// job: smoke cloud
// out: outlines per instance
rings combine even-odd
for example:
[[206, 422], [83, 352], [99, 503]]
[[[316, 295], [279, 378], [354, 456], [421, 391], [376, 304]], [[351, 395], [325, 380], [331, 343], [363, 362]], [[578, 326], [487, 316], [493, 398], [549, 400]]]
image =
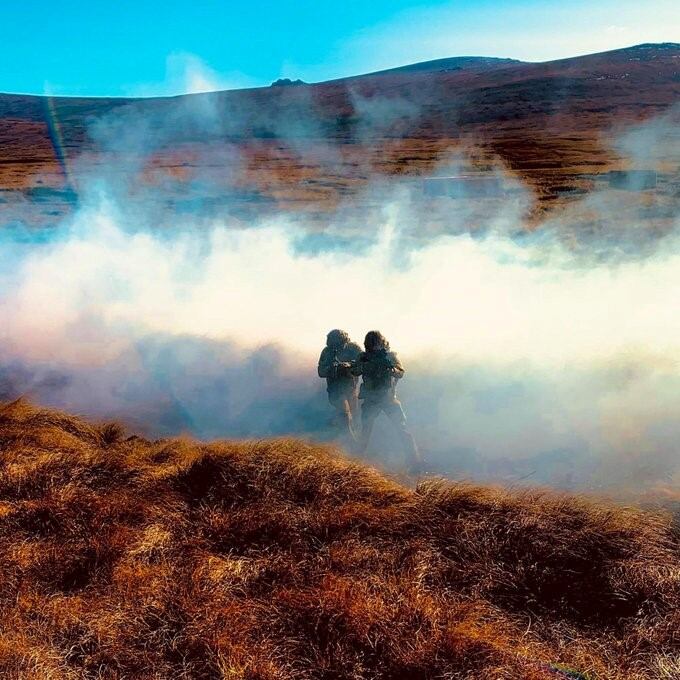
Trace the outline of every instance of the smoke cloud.
[[[73, 216], [41, 234], [18, 227], [2, 230], [3, 254], [0, 263], [0, 399], [26, 394], [42, 402], [103, 418], [122, 418], [150, 436], [187, 432], [200, 437], [254, 437], [285, 433], [328, 438], [329, 406], [314, 367], [329, 328], [344, 327], [359, 342], [369, 328], [383, 330], [408, 369], [399, 389], [414, 432], [434, 468], [448, 474], [581, 487], [680, 481], [680, 315], [680, 225], [675, 197], [658, 192], [651, 198], [602, 187], [530, 231], [524, 223], [530, 193], [498, 169], [502, 181], [513, 187], [512, 195], [480, 204], [474, 191], [457, 201], [433, 201], [428, 217], [440, 220], [436, 231], [423, 228], [419, 188], [406, 184], [371, 186], [371, 230], [348, 227], [341, 208], [321, 232], [294, 212], [266, 217], [248, 225], [206, 215], [201, 206], [173, 218], [172, 229], [154, 223], [155, 189], [138, 190], [135, 203], [127, 203], [116, 173], [89, 183]], [[393, 435], [383, 423], [369, 453], [394, 466], [401, 464]], [[645, 134], [676, 134], [671, 119], [647, 127]], [[645, 229], [639, 219], [652, 211], [657, 229]], [[240, 171], [237, 153], [229, 158], [229, 172]], [[216, 125], [214, 111], [206, 112], [207, 125]], [[638, 133], [625, 142], [629, 153]]]
[[226, 74], [219, 73], [198, 56], [187, 52], [173, 52], [167, 56], [165, 67], [165, 77], [163, 82], [138, 84], [128, 87], [126, 94], [132, 97], [148, 97], [171, 96], [186, 94], [202, 93], [248, 87], [253, 87], [260, 84], [242, 73], [234, 72]]

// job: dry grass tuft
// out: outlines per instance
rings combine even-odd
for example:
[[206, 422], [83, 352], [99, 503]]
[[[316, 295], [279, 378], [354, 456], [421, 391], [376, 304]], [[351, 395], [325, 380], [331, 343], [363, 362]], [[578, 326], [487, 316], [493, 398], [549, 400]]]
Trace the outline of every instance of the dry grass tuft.
[[93, 426], [77, 418], [18, 402], [0, 406], [0, 676], [4, 678], [213, 678], [263, 680], [322, 678], [545, 680], [565, 678], [661, 680], [680, 677], [680, 536], [669, 515], [596, 504], [576, 497], [535, 491], [521, 493], [431, 480], [410, 491], [324, 448], [293, 440], [203, 444], [185, 440], [148, 441], [127, 435], [119, 425]]

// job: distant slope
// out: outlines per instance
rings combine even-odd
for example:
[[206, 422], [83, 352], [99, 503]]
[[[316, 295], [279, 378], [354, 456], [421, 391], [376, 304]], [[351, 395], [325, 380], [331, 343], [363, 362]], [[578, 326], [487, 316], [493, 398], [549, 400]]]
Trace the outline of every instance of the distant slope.
[[186, 440], [149, 441], [127, 434], [117, 425], [95, 426], [74, 417], [17, 402], [0, 406], [0, 673], [7, 678], [192, 678], [277, 679], [465, 678], [659, 680], [677, 677], [677, 631], [680, 626], [680, 542], [669, 517], [602, 505], [579, 498], [534, 491], [520, 492], [428, 481], [411, 491], [321, 448], [293, 440], [203, 444]]
[[[293, 208], [300, 211], [327, 210], [345, 198], [360, 195], [368, 177], [428, 174], [459, 145], [471, 143], [483, 152], [480, 159], [496, 157], [535, 189], [538, 200], [547, 208], [564, 192], [589, 189], [588, 175], [621, 167], [610, 147], [614, 136], [628, 125], [665, 114], [680, 102], [680, 44], [667, 43], [641, 46], [543, 63], [529, 63], [472, 57], [458, 57], [402, 67], [378, 73], [305, 86], [260, 88], [140, 100], [0, 95], [0, 189], [25, 191], [40, 185], [56, 188], [79, 183], [96, 173], [127, 172], [120, 164], [121, 154], [139, 154], [145, 173], [135, 181], [147, 182], [151, 175], [156, 183], [167, 187], [173, 182], [193, 180], [193, 186], [215, 187], [205, 202], [212, 205], [224, 195], [237, 196], [244, 206]], [[236, 154], [242, 171], [238, 176], [220, 171], [220, 163]], [[0, 196], [0, 224], [4, 213], [11, 214], [14, 198]]]
[[354, 77], [361, 78], [370, 75], [384, 75], [404, 73], [439, 72], [445, 72], [467, 70], [484, 71], [522, 63], [518, 60], [507, 58], [468, 56], [461, 56], [427, 61], [386, 69]]
[[[293, 88], [272, 87], [148, 99], [40, 97], [21, 95], [0, 95], [0, 116], [5, 134], [21, 121], [48, 124], [50, 116], [56, 118], [66, 139], [74, 144], [92, 139], [86, 127], [111, 111], [122, 108], [142, 114], [176, 112], [178, 104], [186, 107], [208, 101], [224, 115], [213, 132], [242, 138], [308, 136], [312, 137], [322, 132], [329, 138], [350, 136], [363, 117], [355, 102], [356, 96], [402, 98], [421, 107], [408, 129], [401, 131], [436, 137], [470, 129], [484, 131], [490, 122], [514, 129], [522, 121], [560, 114], [560, 125], [572, 128], [589, 127], [602, 121], [598, 118], [592, 119], [589, 114], [605, 113], [614, 117], [618, 115], [648, 115], [680, 101], [680, 44], [669, 43], [660, 45], [645, 45], [593, 55], [542, 63], [508, 61], [490, 68], [473, 66], [457, 69], [429, 67], [441, 63], [453, 64], [469, 59], [475, 64], [487, 64], [487, 58], [453, 58], [398, 68], [360, 76]], [[187, 130], [178, 124], [175, 137], [167, 142], [187, 140]], [[308, 130], [293, 125], [300, 117], [311, 126]], [[388, 120], [382, 132], [389, 131]]]

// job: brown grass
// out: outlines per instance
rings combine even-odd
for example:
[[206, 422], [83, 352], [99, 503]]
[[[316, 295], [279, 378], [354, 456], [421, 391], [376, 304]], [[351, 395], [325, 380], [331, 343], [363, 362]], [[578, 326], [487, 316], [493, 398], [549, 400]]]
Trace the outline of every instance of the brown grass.
[[324, 448], [293, 440], [203, 444], [186, 440], [149, 441], [128, 435], [117, 425], [97, 426], [20, 401], [0, 406], [0, 676], [4, 678], [258, 678], [432, 678], [494, 680], [677, 678], [680, 660], [680, 538], [669, 517], [540, 491], [518, 492], [428, 480], [411, 491]]

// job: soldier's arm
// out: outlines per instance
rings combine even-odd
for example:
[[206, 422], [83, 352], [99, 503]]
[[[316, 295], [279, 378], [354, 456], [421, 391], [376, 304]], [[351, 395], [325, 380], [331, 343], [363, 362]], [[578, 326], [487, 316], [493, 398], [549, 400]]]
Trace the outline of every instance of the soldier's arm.
[[352, 362], [350, 369], [351, 374], [355, 376], [361, 376], [363, 372], [362, 352], [360, 352], [356, 360]]
[[398, 379], [402, 378], [405, 372], [405, 370], [402, 365], [398, 357], [393, 351], [388, 354], [391, 364], [391, 372], [394, 377]]
[[361, 367], [358, 365], [360, 357], [362, 353], [360, 346], [355, 343], [349, 343], [347, 347], [346, 353], [349, 359], [349, 364], [350, 364], [348, 373], [351, 375], [357, 376], [361, 375]]
[[325, 378], [332, 377], [332, 359], [328, 348], [324, 348], [321, 353], [318, 364], [318, 374], [320, 378]]
[[361, 347], [357, 344], [352, 342], [348, 344], [347, 350], [348, 348], [348, 354], [350, 354], [352, 358], [352, 361], [356, 361], [359, 357], [361, 355], [362, 351]]

